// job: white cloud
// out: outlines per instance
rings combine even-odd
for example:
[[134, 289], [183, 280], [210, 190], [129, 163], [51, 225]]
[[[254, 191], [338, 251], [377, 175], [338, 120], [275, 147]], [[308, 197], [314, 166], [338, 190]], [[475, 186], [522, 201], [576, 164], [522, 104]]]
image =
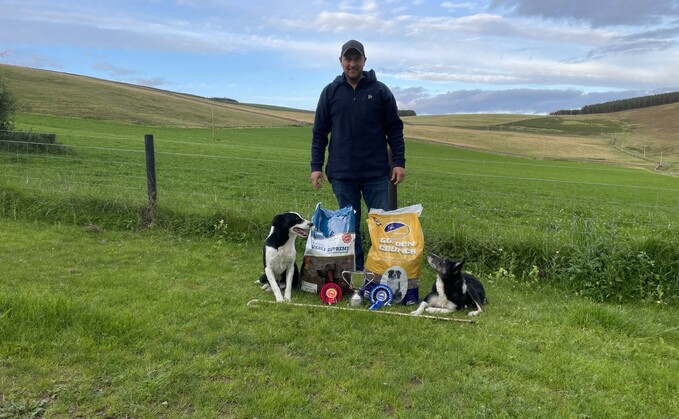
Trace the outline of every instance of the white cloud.
[[625, 91], [610, 91], [586, 93], [576, 89], [512, 89], [492, 91], [476, 89], [472, 90], [461, 90], [432, 95], [421, 89], [403, 89], [397, 88], [393, 90], [400, 109], [414, 110], [418, 115], [435, 114], [476, 113], [506, 113], [545, 114], [561, 110], [574, 109], [579, 109], [583, 106], [656, 93], [654, 92], [633, 90]]
[[567, 1], [559, 0], [493, 0], [490, 5], [490, 9], [507, 9], [518, 15], [540, 17], [544, 19], [570, 19], [589, 23], [594, 27], [622, 25], [629, 25], [634, 26], [659, 24], [666, 18], [676, 19], [679, 15], [679, 5], [676, 0], [626, 0], [622, 2], [618, 0], [571, 0]]
[[472, 10], [478, 7], [476, 3], [472, 2], [458, 2], [444, 1], [440, 6], [445, 9], [446, 9], [450, 11], [454, 11], [462, 9]]
[[[679, 66], [679, 17], [677, 0], [637, 0], [617, 1], [615, 13], [611, 14], [611, 1], [573, 0], [477, 0], [432, 2], [405, 0], [362, 0], [300, 2], [289, 0], [273, 2], [220, 0], [144, 0], [121, 3], [98, 0], [3, 0], [4, 13], [0, 14], [0, 50], [10, 51], [1, 62], [72, 72], [84, 68], [88, 75], [135, 79], [147, 85], [175, 85], [199, 92], [210, 89], [209, 96], [225, 96], [248, 102], [258, 97], [295, 98], [316, 97], [324, 80], [332, 78], [341, 71], [336, 59], [341, 44], [349, 38], [359, 39], [366, 45], [367, 67], [376, 69], [379, 79], [408, 92], [421, 92], [411, 100], [426, 100], [428, 104], [459, 98], [440, 92], [515, 91], [518, 108], [526, 108], [518, 102], [534, 97], [527, 92], [545, 90], [551, 99], [561, 94], [567, 104], [575, 91], [585, 99], [590, 91], [650, 91], [679, 85], [674, 74]], [[484, 103], [479, 92], [470, 103]], [[182, 57], [182, 71], [177, 69], [176, 57]], [[151, 65], [142, 55], [158, 61]], [[315, 108], [315, 98], [306, 108]], [[229, 82], [217, 83], [221, 77]]]

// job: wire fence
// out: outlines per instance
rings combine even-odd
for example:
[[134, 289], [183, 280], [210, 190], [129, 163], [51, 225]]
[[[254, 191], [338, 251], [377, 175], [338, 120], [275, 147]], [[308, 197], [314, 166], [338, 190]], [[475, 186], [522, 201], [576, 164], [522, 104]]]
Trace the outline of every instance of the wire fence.
[[[647, 173], [630, 176], [630, 169], [607, 167], [583, 167], [567, 163], [448, 157], [415, 150], [408, 155], [408, 179], [398, 189], [399, 207], [419, 203], [425, 206], [421, 221], [434, 231], [439, 229], [475, 231], [489, 240], [514, 235], [563, 235], [566, 240], [585, 226], [605, 226], [618, 234], [648, 236], [676, 230], [679, 218], [679, 179]], [[293, 210], [310, 216], [317, 202], [328, 208], [336, 208], [336, 201], [328, 184], [318, 192], [309, 183], [308, 149], [282, 147], [277, 150], [255, 144], [233, 147], [229, 144], [202, 146], [187, 142], [157, 140], [155, 159], [157, 175], [157, 202], [162, 206], [176, 212], [186, 212], [210, 216], [226, 212], [241, 214], [240, 218], [257, 223], [280, 211]], [[75, 196], [142, 207], [148, 200], [147, 177], [143, 141], [135, 138], [133, 147], [118, 146], [45, 144], [37, 142], [4, 140], [0, 136], [0, 186], [49, 199], [62, 199]]]
[[[420, 203], [424, 209], [420, 219], [425, 239], [425, 251], [470, 258], [472, 268], [482, 270], [490, 278], [520, 278], [527, 281], [549, 281], [601, 301], [641, 300], [666, 303], [679, 296], [679, 178], [634, 169], [591, 164], [529, 160], [442, 147], [424, 143], [408, 143], [407, 180], [398, 187], [398, 208]], [[154, 154], [157, 194], [152, 195], [157, 207], [150, 211], [146, 157], [142, 137], [111, 136], [108, 146], [101, 146], [101, 138], [69, 137], [69, 145], [0, 139], [0, 218], [34, 219], [83, 225], [97, 224], [105, 228], [139, 229], [153, 222], [173, 232], [234, 241], [261, 241], [268, 234], [270, 221], [277, 212], [294, 210], [310, 218], [317, 203], [328, 209], [338, 209], [330, 184], [317, 191], [310, 185], [309, 143], [299, 139], [279, 143], [276, 131], [263, 131], [251, 138], [233, 134], [236, 140], [223, 143], [156, 138]], [[372, 246], [365, 221], [361, 223], [365, 250]], [[363, 207], [363, 220], [367, 219], [367, 208]]]

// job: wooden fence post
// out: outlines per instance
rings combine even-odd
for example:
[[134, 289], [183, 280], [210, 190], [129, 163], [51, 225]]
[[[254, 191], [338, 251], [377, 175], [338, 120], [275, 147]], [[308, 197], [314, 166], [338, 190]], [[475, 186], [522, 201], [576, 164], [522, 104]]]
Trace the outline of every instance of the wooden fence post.
[[148, 206], [150, 221], [154, 219], [157, 197], [156, 180], [155, 162], [154, 143], [154, 139], [152, 134], [147, 134], [144, 136], [145, 144], [146, 170], [147, 174]]

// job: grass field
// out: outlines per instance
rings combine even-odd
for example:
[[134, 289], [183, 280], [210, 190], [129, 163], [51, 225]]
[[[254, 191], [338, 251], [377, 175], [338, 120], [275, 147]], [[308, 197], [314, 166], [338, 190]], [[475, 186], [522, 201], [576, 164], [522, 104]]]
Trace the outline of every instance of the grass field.
[[[551, 287], [503, 278], [484, 277], [490, 300], [485, 313], [473, 324], [373, 314], [368, 311], [351, 312], [273, 304], [245, 305], [252, 298], [272, 300], [252, 282], [259, 275], [260, 251], [258, 243], [229, 243], [208, 239], [185, 239], [155, 229], [142, 232], [93, 231], [76, 226], [1, 220], [0, 262], [3, 268], [0, 285], [0, 413], [6, 416], [87, 417], [389, 417], [675, 417], [679, 412], [677, 397], [679, 342], [676, 307], [653, 304], [614, 305], [595, 303]], [[292, 297], [297, 303], [318, 304], [317, 296], [295, 292]], [[425, 267], [426, 284], [433, 280], [433, 273]], [[388, 311], [407, 312], [406, 308], [393, 307]], [[466, 319], [462, 312], [453, 318]]]
[[122, 83], [113, 82], [70, 74], [5, 65], [0, 64], [0, 75], [6, 82], [10, 90], [17, 99], [22, 112], [123, 122], [141, 125], [175, 127], [262, 127], [289, 126], [307, 124], [313, 121], [313, 113], [280, 108], [218, 102], [195, 96]]
[[[679, 179], [639, 170], [582, 163], [522, 159], [412, 141], [408, 143], [408, 180], [399, 191], [399, 207], [420, 203], [426, 208], [422, 218], [429, 250], [469, 256], [481, 271], [492, 272], [502, 269], [521, 279], [537, 271], [541, 278], [608, 301], [640, 297], [650, 300], [671, 298], [679, 288], [677, 240], [674, 233], [679, 217]], [[204, 129], [154, 128], [158, 184], [158, 210], [154, 224], [179, 234], [206, 236], [215, 234], [215, 226], [220, 225], [220, 234], [233, 241], [266, 236], [271, 215], [291, 208], [309, 216], [318, 201], [332, 209], [335, 201], [329, 186], [318, 192], [308, 185], [308, 162], [310, 127], [231, 129], [210, 130]], [[46, 219], [79, 225], [94, 224], [104, 228], [134, 229], [143, 223], [143, 210], [147, 198], [143, 138], [150, 128], [120, 123], [23, 114], [18, 120], [19, 125], [36, 131], [52, 129], [71, 154], [4, 153], [3, 214], [20, 219]]]
[[[679, 163], [678, 121], [675, 116], [679, 108], [679, 103], [608, 114], [567, 116], [513, 115], [442, 115], [405, 117], [406, 133], [412, 139], [440, 142], [456, 146], [539, 159], [549, 159], [604, 162], [610, 164], [620, 164], [654, 170], [657, 166], [662, 172], [677, 175]], [[22, 112], [27, 113], [123, 122], [140, 125], [163, 127], [219, 128], [274, 127], [307, 125], [313, 122], [313, 112], [261, 105], [219, 102], [195, 96], [69, 74], [0, 64], [0, 76], [18, 99]]]
[[[676, 417], [679, 349], [676, 301], [679, 294], [679, 178], [654, 173], [639, 153], [626, 154], [604, 142], [619, 127], [630, 136], [643, 132], [626, 119], [599, 119], [577, 124], [569, 120], [507, 115], [445, 116], [408, 119], [407, 130], [422, 130], [407, 141], [408, 178], [398, 192], [399, 206], [421, 203], [426, 248], [450, 256], [468, 256], [467, 268], [485, 283], [490, 303], [474, 324], [322, 308], [316, 295], [294, 292], [292, 301], [316, 307], [261, 303], [248, 307], [250, 299], [274, 300], [253, 282], [261, 273], [261, 246], [274, 213], [293, 209], [309, 217], [317, 201], [332, 209], [335, 201], [329, 186], [317, 192], [309, 184], [309, 114], [263, 106], [223, 104], [219, 125], [204, 117], [213, 105], [203, 99], [95, 80], [0, 66], [0, 73], [21, 89], [25, 110], [17, 116], [17, 127], [25, 131], [54, 133], [59, 143], [51, 152], [34, 152], [23, 144], [5, 143], [0, 150], [0, 371], [0, 417], [542, 417]], [[153, 220], [148, 215], [143, 135], [154, 134], [159, 202]], [[84, 103], [80, 117], [75, 102], [51, 107], [66, 92]], [[421, 296], [431, 287], [435, 274], [423, 265]], [[406, 314], [413, 308], [389, 306], [384, 312]], [[658, 148], [668, 144], [666, 131], [654, 137]], [[453, 320], [467, 320], [465, 313], [455, 313]]]
[[610, 164], [622, 164], [677, 175], [676, 166], [679, 161], [679, 145], [678, 139], [679, 123], [675, 116], [679, 110], [679, 103], [615, 113], [568, 116], [510, 115], [443, 115], [408, 117], [403, 119], [407, 123], [406, 132], [411, 138], [537, 159], [552, 159], [578, 161], [593, 161]]

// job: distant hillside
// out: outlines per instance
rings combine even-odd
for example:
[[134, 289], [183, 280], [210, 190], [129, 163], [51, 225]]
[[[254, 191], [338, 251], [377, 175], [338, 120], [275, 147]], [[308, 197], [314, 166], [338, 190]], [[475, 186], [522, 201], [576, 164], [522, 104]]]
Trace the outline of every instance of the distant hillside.
[[581, 115], [519, 115], [481, 114], [420, 116], [403, 118], [406, 125], [405, 131], [407, 138], [449, 144], [461, 147], [538, 159], [558, 159], [620, 164], [655, 170], [661, 170], [665, 173], [679, 174], [675, 167], [679, 162], [679, 106], [679, 102], [670, 104], [613, 113]]
[[671, 92], [669, 93], [659, 94], [613, 101], [597, 104], [585, 106], [578, 110], [560, 110], [549, 114], [551, 115], [571, 115], [586, 114], [605, 113], [618, 112], [649, 107], [669, 104], [679, 102], [679, 92]]
[[[411, 141], [426, 141], [496, 153], [508, 154], [535, 159], [557, 159], [621, 164], [653, 169], [662, 161], [665, 172], [675, 172], [673, 166], [679, 163], [679, 102], [664, 105], [613, 113], [582, 115], [500, 115], [496, 114], [404, 116], [406, 138]], [[148, 126], [203, 128], [285, 127], [313, 124], [314, 112], [272, 106], [238, 103], [236, 99], [208, 98], [70, 74], [0, 64], [0, 76], [18, 101], [21, 113], [26, 113], [111, 121]]]
[[0, 76], [18, 101], [21, 112], [49, 115], [118, 121], [141, 125], [175, 127], [271, 127], [309, 124], [313, 122], [313, 112], [269, 106], [252, 105], [213, 100], [197, 96], [141, 86], [64, 73], [0, 64]]

